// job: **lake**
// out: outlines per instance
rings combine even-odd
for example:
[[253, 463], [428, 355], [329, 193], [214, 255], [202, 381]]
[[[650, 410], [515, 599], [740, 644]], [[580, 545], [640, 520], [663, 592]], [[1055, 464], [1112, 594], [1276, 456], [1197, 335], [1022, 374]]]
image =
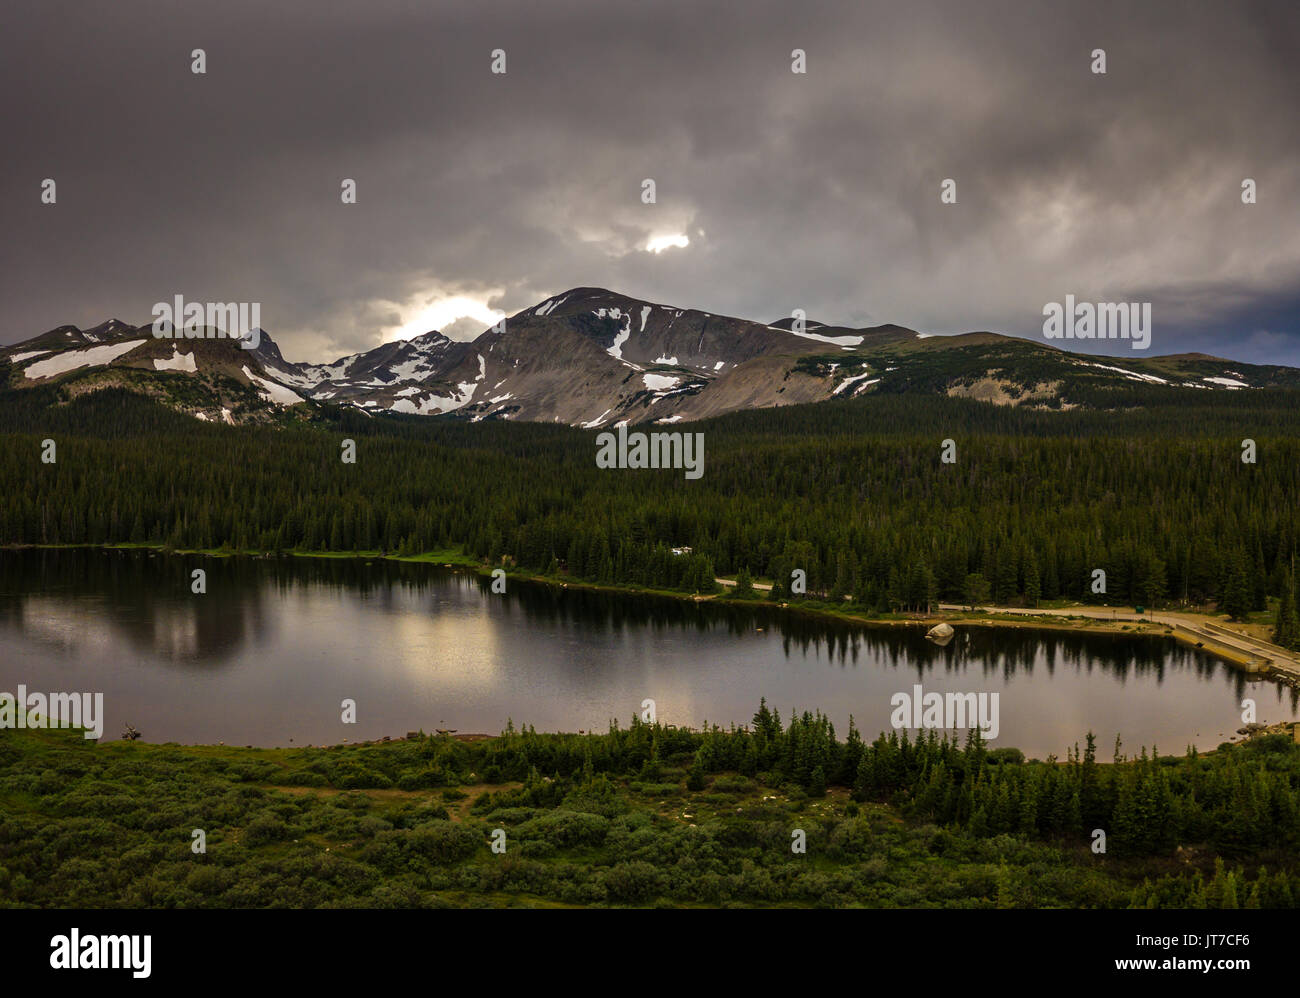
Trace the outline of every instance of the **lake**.
[[[493, 594], [484, 580], [430, 565], [344, 559], [208, 558], [135, 550], [60, 549], [0, 552], [0, 691], [103, 692], [106, 738], [117, 738], [129, 722], [150, 742], [305, 745], [401, 736], [409, 730], [498, 733], [509, 720], [545, 731], [605, 730], [613, 718], [626, 727], [645, 699], [654, 699], [659, 721], [687, 726], [746, 724], [763, 698], [787, 720], [791, 708], [827, 712], [842, 739], [851, 714], [868, 739], [890, 726], [891, 696], [911, 691], [998, 693], [1000, 731], [992, 746], [1015, 746], [1036, 757], [1059, 754], [1094, 730], [1101, 759], [1109, 760], [1117, 732], [1129, 754], [1154, 743], [1165, 754], [1217, 746], [1241, 726], [1241, 700], [1253, 696], [1262, 722], [1296, 719], [1299, 692], [1268, 682], [1254, 682], [1203, 652], [1157, 637], [959, 626], [954, 641], [942, 649], [925, 640], [922, 628], [864, 627], [758, 607], [737, 607], [510, 582], [508, 594]], [[192, 594], [190, 572], [205, 569], [207, 593]], [[356, 724], [341, 723], [343, 699], [356, 702]]]

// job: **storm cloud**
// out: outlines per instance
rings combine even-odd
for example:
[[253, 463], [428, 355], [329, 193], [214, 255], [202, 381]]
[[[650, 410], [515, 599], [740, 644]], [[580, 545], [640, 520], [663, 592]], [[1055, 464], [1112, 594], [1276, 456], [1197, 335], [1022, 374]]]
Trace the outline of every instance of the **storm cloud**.
[[[1040, 339], [1044, 303], [1065, 300], [1152, 302], [1154, 354], [1198, 350], [1256, 362], [1300, 364], [1300, 115], [1300, 7], [1292, 3], [1013, 3], [567, 2], [227, 2], [202, 8], [128, 1], [109, 5], [51, 2], [9, 7], [0, 60], [5, 154], [0, 164], [0, 342], [13, 343], [63, 323], [147, 322], [154, 301], [261, 301], [263, 324], [292, 360], [326, 360], [408, 332], [424, 305], [460, 295], [507, 314], [575, 285], [605, 286], [644, 299], [771, 321], [801, 309], [813, 320], [853, 325], [895, 322], [933, 333], [987, 329]], [[448, 315], [458, 337], [472, 336], [487, 319]], [[649, 252], [651, 238], [684, 234], [690, 244]], [[57, 204], [40, 203], [43, 179], [57, 181]], [[357, 181], [357, 204], [340, 203], [343, 179]], [[1243, 179], [1257, 182], [1258, 204], [1242, 204]], [[190, 72], [193, 49], [206, 51], [206, 74]], [[940, 203], [943, 180], [956, 181], [956, 204]], [[491, 73], [492, 50], [505, 50], [507, 73]], [[642, 204], [643, 179], [656, 181], [657, 203]], [[1106, 74], [1092, 73], [1092, 51], [1106, 50]], [[807, 73], [791, 72], [793, 49], [806, 52]]]

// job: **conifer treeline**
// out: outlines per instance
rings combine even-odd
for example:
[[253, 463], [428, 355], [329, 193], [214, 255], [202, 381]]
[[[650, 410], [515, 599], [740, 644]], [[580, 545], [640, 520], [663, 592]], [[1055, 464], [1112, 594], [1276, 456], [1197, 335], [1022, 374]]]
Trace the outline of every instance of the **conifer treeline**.
[[[792, 782], [817, 797], [833, 786], [848, 787], [854, 801], [890, 804], [908, 818], [981, 839], [1004, 835], [1085, 845], [1105, 844], [1098, 854], [1123, 858], [1169, 856], [1180, 845], [1209, 846], [1215, 856], [1235, 860], [1293, 856], [1300, 843], [1300, 749], [1285, 735], [1264, 736], [1202, 756], [1193, 748], [1180, 757], [1142, 751], [1134, 758], [1125, 757], [1117, 740], [1108, 766], [1100, 763], [1092, 734], [1064, 760], [1029, 761], [1015, 748], [989, 749], [974, 732], [963, 744], [929, 730], [916, 739], [894, 730], [867, 744], [851, 722], [845, 741], [838, 741], [832, 722], [819, 712], [795, 712], [786, 723], [764, 700], [748, 726], [699, 732], [639, 722], [601, 734], [555, 735], [511, 728], [499, 739], [473, 746], [437, 738], [403, 750], [421, 755], [422, 765], [378, 750], [362, 749], [346, 774], [323, 762], [307, 773], [322, 785], [436, 787], [481, 777], [489, 782], [522, 781], [524, 786], [496, 801], [536, 807], [555, 806], [573, 784], [589, 784], [605, 775], [655, 781], [672, 761], [691, 758], [686, 789], [703, 790], [712, 774], [737, 772], [771, 786]], [[1260, 871], [1252, 883], [1220, 869], [1213, 881], [1176, 876], [1139, 889], [1138, 906], [1215, 906], [1240, 889], [1237, 904], [1290, 907], [1300, 903], [1300, 883], [1292, 873]]]
[[[1117, 412], [1019, 412], [961, 399], [899, 397], [742, 413], [690, 427], [705, 433], [705, 476], [694, 482], [675, 472], [596, 469], [594, 433], [556, 426], [376, 418], [341, 411], [312, 426], [215, 428], [110, 390], [49, 411], [20, 391], [0, 398], [8, 428], [0, 461], [0, 539], [5, 543], [154, 543], [186, 548], [361, 550], [408, 554], [459, 546], [482, 559], [591, 581], [710, 591], [714, 574], [747, 571], [776, 580], [775, 598], [792, 598], [785, 584], [796, 567], [806, 572], [809, 597], [851, 598], [864, 607], [884, 610], [970, 600], [972, 581], [998, 603], [1067, 599], [1114, 604], [1215, 603], [1239, 617], [1289, 593], [1300, 528], [1295, 499], [1300, 493], [1300, 407], [1274, 393], [1226, 393], [1203, 405]], [[49, 434], [58, 444], [57, 464], [40, 463], [40, 441]], [[1257, 440], [1258, 464], [1241, 462], [1241, 439]], [[357, 464], [339, 460], [343, 437], [357, 440]], [[945, 437], [957, 443], [956, 465], [938, 460]], [[1106, 572], [1106, 594], [1091, 591], [1096, 568]]]

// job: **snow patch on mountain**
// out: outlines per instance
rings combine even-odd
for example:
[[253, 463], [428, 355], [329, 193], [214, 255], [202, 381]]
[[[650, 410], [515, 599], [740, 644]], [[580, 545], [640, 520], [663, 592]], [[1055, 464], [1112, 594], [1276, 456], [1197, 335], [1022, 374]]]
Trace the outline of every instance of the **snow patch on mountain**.
[[131, 351], [147, 341], [142, 339], [118, 343], [106, 344], [86, 349], [67, 351], [30, 365], [24, 371], [26, 377], [30, 379], [49, 377], [65, 373], [85, 366], [103, 366]]
[[[310, 390], [323, 381], [329, 380], [325, 377], [311, 377], [304, 374], [296, 374], [284, 371], [271, 364], [263, 361], [262, 365], [264, 372], [276, 380], [299, 389]], [[309, 368], [304, 370], [314, 370]]]
[[[616, 335], [613, 344], [606, 350], [609, 354], [617, 359], [622, 360], [622, 346], [630, 337], [631, 315], [629, 312], [626, 316], [627, 320], [625, 326]], [[617, 319], [621, 314], [619, 309], [611, 309], [609, 317]]]
[[1116, 366], [1094, 363], [1084, 362], [1084, 366], [1102, 369], [1122, 374], [1132, 380], [1141, 381], [1149, 383], [1168, 384], [1168, 381], [1155, 375], [1146, 374], [1130, 371]]
[[483, 374], [480, 373], [479, 379], [472, 382], [462, 382], [457, 385], [459, 393], [448, 397], [430, 395], [417, 406], [410, 398], [403, 398], [389, 406], [390, 411], [422, 415], [450, 412], [462, 408], [472, 400]]
[[430, 366], [425, 358], [417, 353], [414, 357], [388, 368], [397, 380], [422, 380], [428, 376], [431, 370], [419, 371], [422, 367], [429, 368]]
[[775, 326], [768, 326], [767, 328], [804, 338], [844, 347], [857, 347], [864, 341], [864, 337], [852, 335], [830, 336], [815, 333], [794, 331]]
[[288, 388], [275, 382], [260, 377], [252, 373], [247, 365], [242, 365], [242, 371], [249, 381], [259, 389], [266, 400], [281, 406], [295, 405], [304, 401], [301, 397]]
[[170, 358], [154, 359], [153, 363], [156, 370], [167, 370], [184, 371], [192, 373], [197, 372], [197, 363], [195, 353], [181, 354], [178, 347], [174, 347], [174, 355]]
[[551, 312], [566, 300], [568, 296], [566, 295], [557, 300], [549, 300], [542, 305], [537, 307], [534, 311], [534, 315], [541, 317], [545, 316]]

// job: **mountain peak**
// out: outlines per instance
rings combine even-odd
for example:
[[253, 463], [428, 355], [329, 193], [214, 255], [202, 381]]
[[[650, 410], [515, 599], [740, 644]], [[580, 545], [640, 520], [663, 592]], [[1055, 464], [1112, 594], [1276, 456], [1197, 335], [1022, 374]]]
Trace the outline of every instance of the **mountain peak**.
[[122, 336], [135, 331], [135, 327], [116, 318], [112, 318], [88, 330], [82, 330], [83, 335], [89, 342], [97, 342]]
[[554, 314], [572, 314], [576, 312], [618, 309], [620, 312], [634, 305], [646, 306], [650, 303], [608, 289], [596, 287], [577, 287], [558, 293], [522, 310], [516, 314], [516, 318], [535, 317], [541, 318]]
[[[768, 323], [769, 327], [783, 329], [789, 331], [793, 331], [795, 319], [791, 316], [787, 316], [772, 322]], [[821, 327], [825, 327], [827, 324], [810, 319], [804, 319], [804, 330], [812, 330]]]
[[1241, 364], [1199, 354], [1151, 358], [1075, 354], [1050, 345], [985, 331], [938, 337], [890, 324], [859, 328], [786, 317], [767, 323], [656, 303], [602, 287], [580, 285], [517, 312], [502, 332], [493, 326], [471, 341], [453, 340], [437, 329], [323, 363], [288, 363], [272, 338], [259, 328], [253, 350], [225, 337], [155, 339], [150, 323], [136, 327], [114, 318], [86, 330], [64, 325], [0, 352], [9, 389], [75, 380], [78, 392], [123, 386], [142, 390], [201, 420], [241, 423], [309, 413], [315, 403], [350, 407], [369, 414], [441, 415], [480, 420], [561, 422], [587, 429], [604, 429], [620, 423], [679, 423], [735, 411], [909, 392], [968, 397], [999, 404], [1058, 408], [1089, 404], [1095, 389], [1239, 391], [1257, 388], [1300, 388], [1300, 370]]

